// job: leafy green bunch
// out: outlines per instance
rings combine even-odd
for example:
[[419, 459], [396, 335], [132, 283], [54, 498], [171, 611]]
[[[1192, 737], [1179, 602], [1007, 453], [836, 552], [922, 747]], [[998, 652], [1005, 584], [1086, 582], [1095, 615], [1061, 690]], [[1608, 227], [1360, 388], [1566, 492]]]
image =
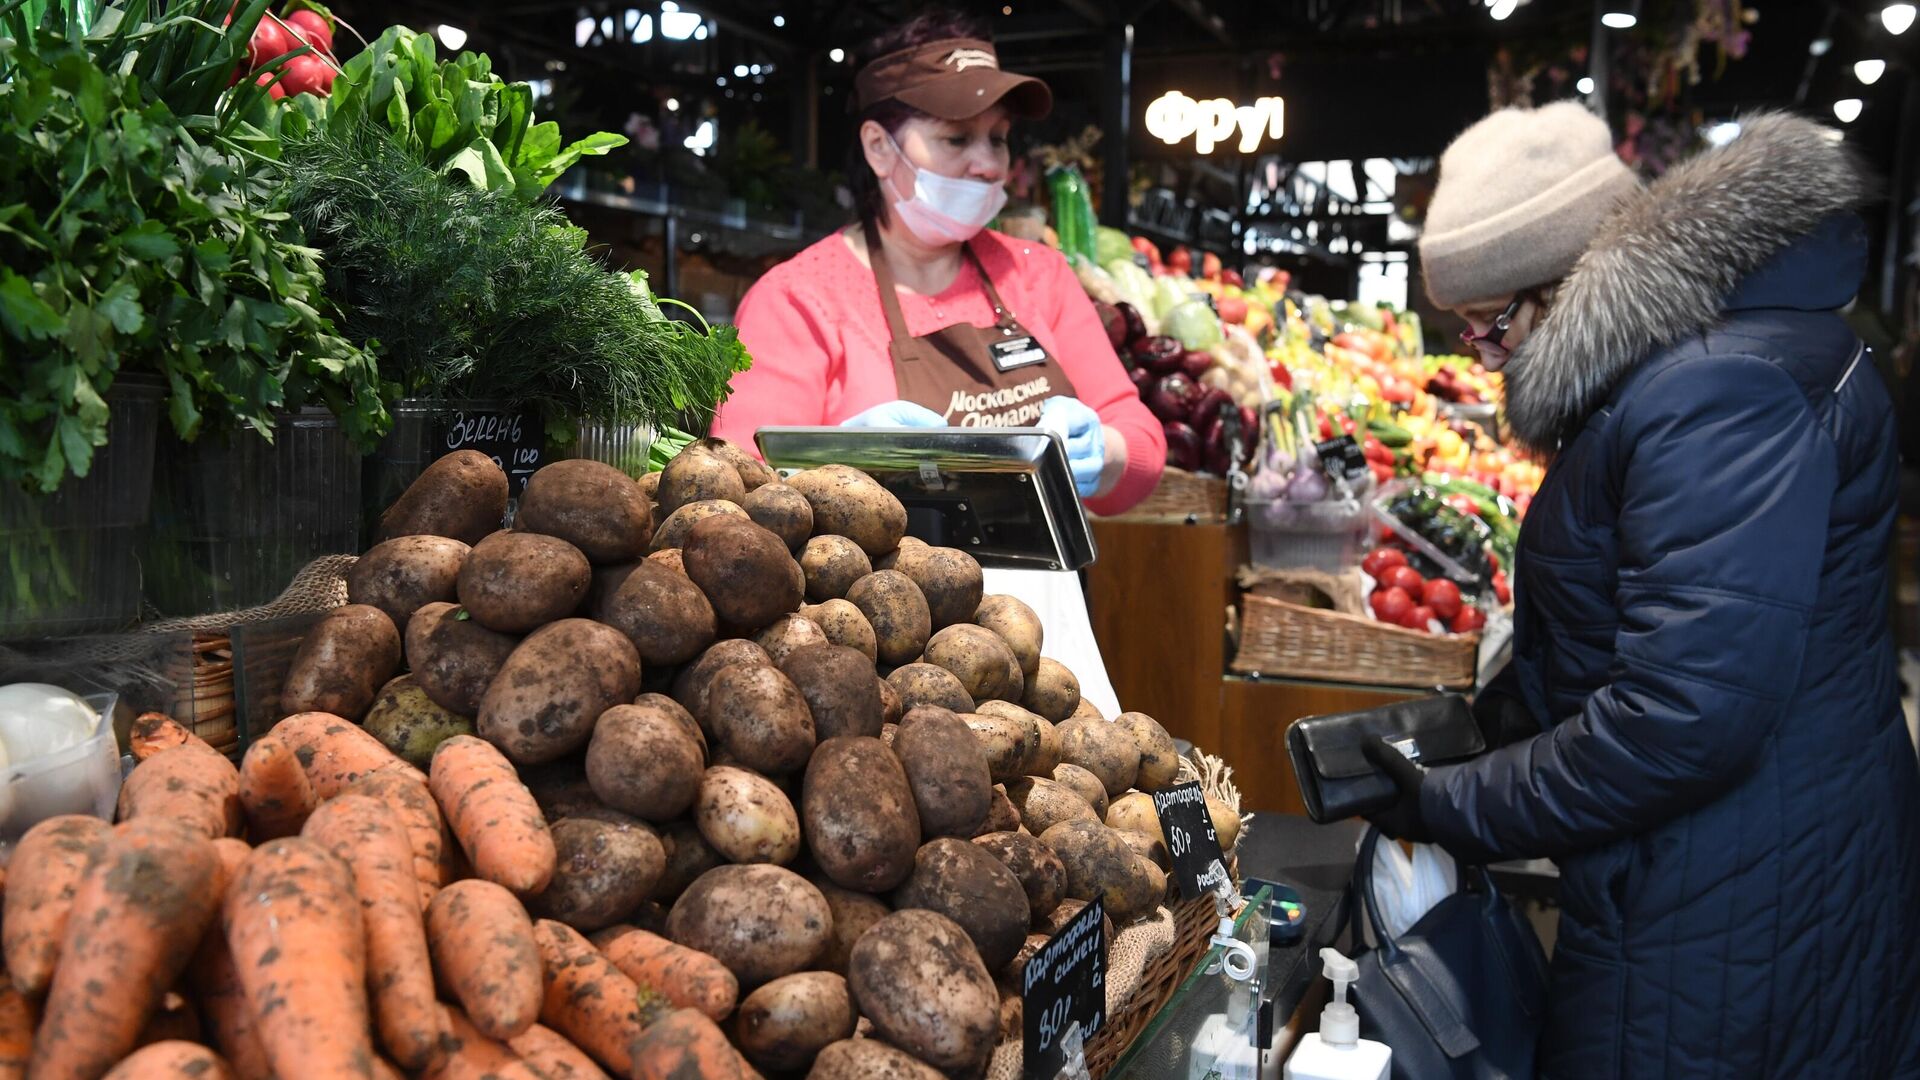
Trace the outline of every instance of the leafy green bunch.
[[315, 252], [287, 214], [274, 208], [277, 165], [246, 146], [268, 141], [245, 117], [262, 103], [255, 87], [224, 95], [225, 83], [266, 0], [255, 0], [223, 30], [226, 0], [136, 2], [105, 8], [87, 30], [51, 13], [37, 26], [22, 18], [19, 2], [0, 9], [0, 229], [0, 480], [52, 492], [69, 472], [84, 477], [108, 434], [104, 395], [123, 371], [164, 376], [174, 430], [190, 440], [209, 427], [248, 427], [271, 437], [274, 410], [324, 400], [362, 444], [372, 443], [387, 425], [374, 359], [335, 329]]
[[322, 254], [330, 292], [341, 305], [343, 330], [356, 341], [378, 341], [384, 373], [406, 393], [428, 396], [500, 398], [538, 408], [562, 431], [573, 417], [657, 427], [708, 416], [749, 361], [733, 329], [685, 323], [664, 317], [642, 274], [613, 273], [586, 249], [586, 235], [549, 202], [527, 202], [516, 189], [453, 183], [376, 127], [338, 128], [326, 123], [286, 142], [286, 204]]
[[488, 56], [463, 51], [452, 60], [437, 60], [435, 38], [395, 25], [346, 63], [323, 110], [334, 132], [348, 132], [368, 123], [385, 129], [430, 167], [443, 174], [460, 174], [482, 190], [512, 189], [524, 202], [538, 198], [556, 178], [586, 155], [601, 155], [628, 142], [623, 135], [601, 132], [564, 146], [556, 122], [533, 123], [534, 92], [527, 82], [508, 83], [493, 73]]

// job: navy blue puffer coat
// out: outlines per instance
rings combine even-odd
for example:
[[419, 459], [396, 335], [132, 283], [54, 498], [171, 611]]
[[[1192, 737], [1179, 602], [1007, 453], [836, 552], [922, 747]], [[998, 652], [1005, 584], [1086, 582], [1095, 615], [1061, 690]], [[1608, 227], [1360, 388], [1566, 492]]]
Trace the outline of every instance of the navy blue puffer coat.
[[1518, 436], [1556, 454], [1519, 541], [1515, 657], [1497, 686], [1522, 700], [1543, 731], [1464, 765], [1435, 769], [1422, 789], [1422, 812], [1441, 843], [1468, 859], [1551, 856], [1562, 869], [1562, 905], [1542, 1074], [1555, 1078], [1920, 1077], [1920, 768], [1899, 704], [1886, 572], [1896, 493], [1896, 430], [1888, 396], [1861, 344], [1835, 313], [1859, 288], [1867, 249], [1854, 206], [1862, 187], [1844, 153], [1811, 124], [1777, 115], [1748, 122], [1743, 137], [1670, 173], [1616, 211], [1508, 369], [1509, 416]]

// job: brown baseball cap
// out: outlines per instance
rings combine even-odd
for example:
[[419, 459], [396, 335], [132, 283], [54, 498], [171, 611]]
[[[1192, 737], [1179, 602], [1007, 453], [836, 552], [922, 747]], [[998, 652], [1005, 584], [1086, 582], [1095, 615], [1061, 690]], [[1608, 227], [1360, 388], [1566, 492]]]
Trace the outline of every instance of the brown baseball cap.
[[1001, 71], [994, 46], [985, 40], [958, 38], [932, 42], [880, 56], [864, 66], [856, 76], [856, 102], [860, 111], [891, 98], [940, 119], [955, 121], [969, 119], [1002, 102], [1014, 115], [1037, 119], [1049, 113], [1053, 101], [1049, 87], [1040, 79]]

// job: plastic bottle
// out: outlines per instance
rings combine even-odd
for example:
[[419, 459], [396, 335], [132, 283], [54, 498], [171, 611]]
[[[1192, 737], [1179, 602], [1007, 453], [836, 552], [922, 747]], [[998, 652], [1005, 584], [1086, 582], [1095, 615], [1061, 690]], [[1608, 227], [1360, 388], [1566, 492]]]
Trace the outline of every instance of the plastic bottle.
[[1357, 1012], [1346, 1000], [1348, 987], [1357, 977], [1357, 964], [1334, 949], [1327, 948], [1320, 950], [1325, 976], [1334, 983], [1333, 998], [1322, 1012], [1319, 1032], [1305, 1035], [1284, 1068], [1284, 1080], [1385, 1080], [1389, 1072], [1391, 1049], [1383, 1043], [1360, 1039]]

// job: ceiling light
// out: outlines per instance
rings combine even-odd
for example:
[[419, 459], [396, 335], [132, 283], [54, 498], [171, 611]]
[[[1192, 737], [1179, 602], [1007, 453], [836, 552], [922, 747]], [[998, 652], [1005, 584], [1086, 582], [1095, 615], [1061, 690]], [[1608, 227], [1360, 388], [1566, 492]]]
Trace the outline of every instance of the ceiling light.
[[843, 49], [839, 48], [833, 48], [828, 54], [831, 62], [836, 63], [840, 63], [844, 61], [845, 57], [845, 53]]
[[1809, 44], [1809, 54], [1815, 57], [1825, 56], [1831, 48], [1833, 41], [1829, 38], [1822, 37], [1812, 40]]
[[1735, 140], [1742, 132], [1742, 125], [1735, 121], [1724, 121], [1708, 125], [1702, 133], [1707, 142], [1714, 146], [1724, 146]]
[[664, 0], [660, 5], [661, 12], [676, 12], [680, 10], [677, 4], [672, 0]]
[[1496, 21], [1502, 21], [1509, 17], [1519, 6], [1519, 0], [1489, 0], [1489, 16]]
[[681, 10], [663, 3], [660, 18], [660, 30], [662, 35], [670, 40], [684, 41], [697, 36], [698, 32], [704, 28], [704, 17], [694, 12]]
[[637, 44], [649, 42], [654, 36], [653, 16], [649, 13], [640, 15], [636, 25], [631, 29], [630, 36], [631, 41]]
[[709, 27], [704, 21], [697, 27], [693, 36], [695, 40], [706, 40], [709, 35]]
[[667, 110], [671, 112], [679, 110], [680, 104], [677, 98], [669, 98], [665, 103]]
[[595, 19], [584, 17], [577, 21], [575, 30], [576, 46], [582, 48], [586, 47], [593, 37], [595, 30]]
[[1577, 92], [1583, 95], [1589, 95], [1593, 94], [1596, 88], [1595, 80], [1590, 76], [1583, 76], [1577, 81], [1576, 86]]
[[733, 70], [734, 77], [744, 78], [750, 73], [747, 65], [741, 64], [736, 64]]
[[1625, 11], [1610, 11], [1603, 14], [1601, 18], [1603, 25], [1611, 29], [1622, 30], [1634, 28], [1639, 20], [1635, 14]]
[[1835, 116], [1843, 123], [1850, 124], [1859, 118], [1863, 111], [1864, 103], [1860, 98], [1847, 98], [1835, 102], [1833, 109]]
[[781, 28], [785, 26], [785, 20], [783, 15], [774, 15], [772, 19], [773, 25], [777, 28]]
[[1912, 3], [1890, 3], [1881, 10], [1881, 20], [1888, 31], [1897, 36], [1905, 33], [1916, 21], [1916, 6]]
[[459, 27], [441, 23], [436, 29], [436, 35], [445, 46], [452, 50], [458, 50], [462, 48], [468, 39], [468, 33]]
[[1887, 61], [1880, 59], [1869, 59], [1855, 62], [1853, 69], [1857, 79], [1864, 85], [1872, 85], [1880, 80], [1885, 73], [1887, 66]]

